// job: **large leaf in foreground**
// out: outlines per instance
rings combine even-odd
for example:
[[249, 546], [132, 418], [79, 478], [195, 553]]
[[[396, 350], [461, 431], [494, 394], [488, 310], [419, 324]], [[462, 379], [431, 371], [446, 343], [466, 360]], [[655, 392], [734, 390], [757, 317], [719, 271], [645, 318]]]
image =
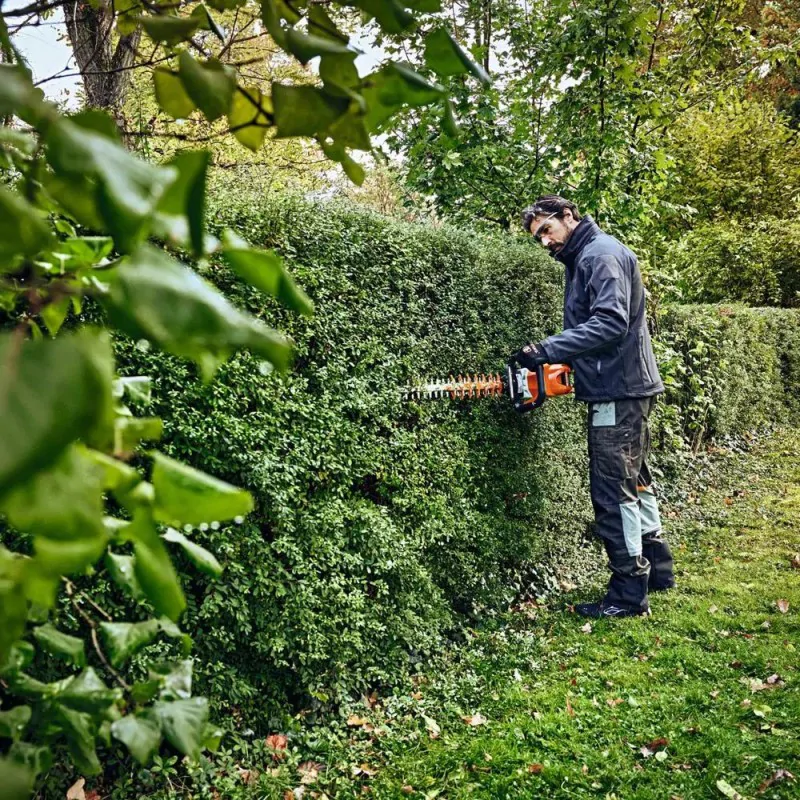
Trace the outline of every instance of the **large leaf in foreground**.
[[297, 285], [285, 267], [282, 258], [273, 251], [250, 249], [247, 244], [229, 233], [224, 242], [223, 254], [226, 260], [235, 273], [246, 282], [263, 292], [277, 298], [284, 306], [310, 317], [313, 312], [313, 305], [307, 295]]
[[284, 337], [235, 308], [219, 291], [189, 268], [181, 265], [156, 248], [144, 244], [128, 259], [110, 274], [110, 292], [101, 299], [115, 325], [133, 337], [149, 339], [168, 352], [194, 360], [199, 364], [205, 376], [210, 378], [218, 366], [237, 350], [247, 348], [271, 362], [279, 369], [285, 369], [290, 362], [291, 346]]
[[12, 333], [0, 334], [0, 473], [0, 495], [25, 481], [35, 472], [46, 467], [58, 458], [70, 442], [89, 433], [99, 419], [104, 417], [111, 398], [111, 355], [108, 339], [85, 332], [51, 341], [27, 341]]
[[125, 744], [133, 757], [144, 766], [148, 764], [154, 753], [158, 750], [162, 737], [160, 726], [155, 722], [145, 717], [130, 714], [114, 722], [111, 727], [111, 732], [114, 737]]
[[155, 451], [152, 481], [155, 492], [155, 517], [160, 521], [175, 524], [200, 524], [206, 522], [227, 520], [249, 513], [253, 506], [252, 496], [247, 492]]

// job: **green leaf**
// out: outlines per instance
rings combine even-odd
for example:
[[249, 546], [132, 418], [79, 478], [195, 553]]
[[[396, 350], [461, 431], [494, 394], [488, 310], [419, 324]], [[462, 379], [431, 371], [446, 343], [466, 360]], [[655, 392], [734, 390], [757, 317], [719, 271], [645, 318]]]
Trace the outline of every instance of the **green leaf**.
[[31, 707], [24, 705], [19, 705], [7, 711], [0, 712], [0, 738], [6, 738], [14, 740], [18, 740], [24, 732], [31, 717]]
[[455, 116], [453, 104], [448, 98], [445, 105], [445, 114], [442, 123], [442, 129], [445, 134], [453, 138], [457, 137], [459, 133], [459, 128]]
[[[33, 793], [34, 784], [36, 779], [36, 773], [28, 767], [7, 756], [0, 756], [0, 782], [3, 787], [3, 794], [4, 800], [30, 800]], [[0, 74], [0, 82], [3, 78]]]
[[205, 522], [222, 521], [245, 515], [253, 509], [253, 500], [249, 493], [157, 452], [153, 452], [154, 465], [152, 483], [155, 489], [155, 516], [157, 520], [168, 523], [197, 525]]
[[195, 759], [199, 756], [204, 737], [205, 727], [208, 720], [208, 700], [199, 697], [169, 702], [157, 702], [153, 707], [153, 712], [160, 722], [165, 736], [172, 745], [182, 753]]
[[65, 296], [50, 302], [41, 310], [41, 316], [51, 336], [55, 336], [58, 332], [65, 321], [71, 305], [70, 297]]
[[[138, 472], [122, 461], [94, 450], [88, 450], [87, 454], [103, 471], [102, 487], [117, 493], [127, 493], [142, 480]], [[107, 524], [105, 516], [102, 523], [107, 530]]]
[[59, 540], [95, 538], [104, 534], [103, 519], [103, 471], [87, 454], [86, 449], [73, 444], [55, 464], [37, 474], [25, 484], [14, 490], [0, 501], [0, 508], [16, 528], [36, 535]]
[[245, 243], [228, 233], [224, 238], [223, 254], [231, 269], [243, 280], [268, 295], [276, 298], [285, 306], [309, 317], [313, 315], [313, 304], [305, 293], [298, 287], [285, 267], [282, 258], [272, 251], [250, 249]]
[[24, 667], [24, 653], [17, 640], [24, 634], [28, 615], [28, 604], [24, 587], [24, 582], [30, 570], [29, 563], [24, 557], [9, 550], [0, 544], [0, 607], [2, 611], [2, 624], [0, 624], [0, 666], [3, 674], [14, 672]]
[[102, 681], [93, 668], [89, 667], [79, 675], [67, 680], [62, 689], [56, 695], [60, 703], [75, 710], [91, 714], [98, 714], [107, 713], [123, 699], [122, 691], [118, 688], [111, 689]]
[[[311, 5], [308, 10], [307, 17], [309, 31], [317, 37], [324, 37], [345, 45], [349, 44], [349, 37], [340, 31], [332, 19], [321, 5]], [[355, 53], [350, 54], [355, 56]]]
[[191, 541], [173, 528], [169, 528], [161, 537], [170, 542], [179, 544], [184, 550], [191, 561], [203, 572], [217, 578], [222, 574], [223, 568], [212, 553], [199, 545]]
[[106, 228], [122, 251], [129, 251], [147, 235], [150, 219], [162, 194], [175, 178], [174, 170], [143, 161], [132, 155], [120, 145], [93, 131], [84, 129], [67, 119], [61, 119], [49, 127], [46, 138], [48, 159], [57, 175], [68, 178], [88, 178], [95, 181], [95, 202]]
[[67, 746], [75, 765], [83, 774], [94, 775], [101, 772], [101, 767], [95, 749], [95, 724], [91, 715], [76, 711], [59, 704], [54, 704], [54, 715], [56, 722], [64, 729]]
[[108, 339], [86, 332], [41, 342], [26, 341], [11, 333], [0, 334], [0, 382], [3, 412], [0, 416], [0, 495], [28, 480], [35, 472], [52, 464], [73, 440], [85, 437], [109, 412], [111, 400], [111, 353]]
[[157, 223], [153, 230], [156, 235], [167, 234], [163, 237], [177, 245], [184, 245], [190, 242], [194, 254], [199, 257], [205, 253], [205, 210], [207, 169], [211, 156], [210, 151], [182, 151], [167, 164], [177, 171], [177, 177], [162, 196], [157, 209]]
[[157, 620], [150, 619], [143, 622], [133, 623], [103, 622], [99, 624], [104, 645], [108, 652], [112, 666], [118, 667], [124, 663], [135, 653], [154, 639], [160, 630]]
[[71, 122], [86, 130], [93, 131], [110, 140], [117, 145], [121, 145], [122, 141], [120, 136], [120, 132], [116, 122], [107, 112], [97, 109], [86, 109], [79, 112], [71, 114], [67, 117]]
[[130, 714], [114, 722], [111, 727], [111, 732], [114, 737], [125, 744], [132, 756], [143, 766], [147, 766], [153, 755], [157, 752], [162, 740], [161, 728], [158, 724], [144, 716], [137, 716]]
[[233, 69], [215, 59], [210, 59], [204, 63], [197, 62], [185, 49], [179, 57], [180, 78], [188, 95], [211, 123], [229, 112], [236, 84], [235, 73]]
[[438, 28], [426, 35], [424, 56], [426, 65], [436, 73], [443, 76], [450, 76], [462, 74], [471, 74], [485, 84], [489, 84], [491, 80], [487, 72], [470, 58], [445, 28]]
[[228, 116], [228, 121], [231, 132], [239, 142], [254, 152], [260, 148], [263, 143], [267, 130], [273, 124], [270, 116], [272, 112], [271, 99], [256, 87], [237, 87]]
[[385, 32], [392, 34], [401, 33], [412, 26], [415, 22], [413, 15], [408, 12], [398, 0], [351, 0], [352, 4], [361, 9], [374, 18]]
[[326, 55], [322, 57], [319, 68], [320, 76], [325, 83], [327, 90], [337, 93], [344, 97], [349, 97], [351, 92], [360, 85], [361, 81], [355, 63], [356, 54], [348, 53], [344, 55]]
[[121, 266], [109, 274], [110, 294], [100, 299], [115, 325], [133, 337], [150, 339], [168, 352], [195, 360], [208, 378], [235, 351], [246, 348], [270, 361], [279, 369], [285, 369], [290, 362], [291, 348], [286, 339], [232, 306], [222, 294], [191, 270], [169, 258], [163, 251], [143, 245]]
[[202, 748], [208, 750], [213, 753], [217, 752], [221, 743], [222, 739], [224, 735], [224, 731], [215, 725], [208, 723], [203, 734]]
[[158, 104], [167, 114], [175, 119], [183, 119], [189, 117], [197, 107], [195, 103], [187, 93], [182, 82], [179, 74], [166, 67], [158, 67], [153, 71], [154, 89]]
[[365, 172], [362, 166], [352, 159], [341, 144], [328, 144], [323, 142], [322, 147], [324, 154], [329, 158], [341, 164], [348, 178], [356, 185], [362, 185], [365, 178]]
[[32, 256], [49, 246], [52, 235], [51, 229], [40, 211], [30, 204], [19, 194], [0, 185], [0, 272], [14, 271], [18, 266], [16, 257]]
[[23, 741], [14, 741], [8, 751], [8, 757], [15, 763], [23, 766], [32, 771], [37, 776], [49, 771], [51, 769], [53, 759], [50, 747], [44, 746], [39, 746]]
[[441, 11], [441, 0], [404, 0], [404, 5], [407, 7], [419, 12], [428, 13], [436, 13]]
[[[173, 46], [191, 37], [196, 30], [201, 27], [208, 27], [208, 23], [200, 16], [193, 14], [183, 17], [163, 15], [149, 16], [142, 16], [138, 18], [147, 33], [154, 42], [167, 44], [169, 46]], [[199, 5], [196, 10], [203, 8]]]
[[49, 104], [44, 102], [42, 90], [34, 88], [31, 82], [30, 74], [23, 68], [17, 65], [0, 64], [0, 118], [12, 115], [18, 116], [34, 128], [44, 120], [55, 116], [55, 108]]
[[133, 539], [135, 560], [134, 564], [136, 577], [146, 597], [154, 607], [157, 613], [165, 616], [174, 621], [178, 619], [185, 608], [186, 601], [177, 575], [164, 545], [156, 531], [152, 520], [147, 512], [139, 510], [130, 526], [125, 531]]
[[119, 586], [128, 592], [133, 599], [138, 599], [142, 597], [143, 593], [135, 574], [135, 565], [133, 556], [121, 555], [109, 551], [106, 555], [106, 566], [112, 579]]
[[217, 10], [222, 11], [231, 10], [243, 6], [248, 0], [207, 0], [209, 6]]
[[192, 693], [193, 661], [189, 659], [159, 664], [149, 669], [149, 680], [157, 682], [159, 699], [164, 700], [180, 700], [190, 698]]
[[364, 88], [362, 95], [367, 105], [365, 124], [370, 131], [378, 131], [389, 118], [400, 109], [406, 107], [415, 107], [441, 100], [444, 95], [444, 89], [437, 84], [431, 84], [409, 67], [399, 63], [392, 63], [364, 79]]
[[152, 397], [152, 378], [145, 376], [132, 376], [128, 377], [120, 377], [115, 380], [113, 386], [113, 394], [115, 398], [121, 399], [127, 394], [131, 401], [143, 404], [150, 404]]
[[115, 422], [113, 451], [117, 458], [126, 458], [132, 455], [142, 440], [157, 441], [161, 438], [163, 427], [162, 419], [155, 417], [138, 417], [120, 416]]
[[86, 663], [86, 658], [83, 639], [65, 634], [48, 623], [33, 629], [33, 636], [43, 650], [50, 653], [61, 657], [69, 663], [78, 667], [83, 667]]
[[333, 96], [316, 87], [310, 86], [289, 86], [278, 83], [272, 83], [272, 101], [274, 109], [274, 116], [277, 129], [276, 138], [296, 136], [309, 136], [326, 131], [348, 108], [350, 103], [349, 99]]
[[[46, 594], [41, 596], [47, 606], [52, 605], [52, 598], [48, 599], [49, 593], [57, 588], [59, 576], [80, 573], [100, 559], [108, 544], [108, 535], [105, 529], [102, 534], [92, 538], [83, 537], [77, 540], [62, 541], [43, 537], [36, 537], [34, 544], [36, 568], [41, 572], [39, 577], [45, 579], [45, 584], [38, 587]], [[33, 600], [33, 588], [29, 579], [26, 590]]]
[[306, 34], [294, 28], [289, 28], [286, 32], [286, 48], [305, 66], [312, 58], [325, 54], [345, 54], [349, 52], [348, 47], [344, 44], [328, 36], [321, 36], [313, 34]]

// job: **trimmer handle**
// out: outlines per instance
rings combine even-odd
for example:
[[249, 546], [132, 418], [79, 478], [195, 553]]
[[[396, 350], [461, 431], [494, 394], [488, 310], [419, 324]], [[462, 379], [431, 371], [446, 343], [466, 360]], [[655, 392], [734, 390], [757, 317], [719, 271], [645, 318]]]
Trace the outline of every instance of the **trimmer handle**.
[[516, 410], [521, 414], [539, 408], [550, 395], [560, 395], [572, 393], [573, 389], [569, 378], [571, 371], [570, 367], [564, 364], [538, 364], [533, 371], [518, 365], [516, 358], [512, 357], [507, 366], [506, 382], [509, 394]]
[[515, 408], [520, 413], [525, 413], [539, 408], [544, 402], [547, 396], [545, 390], [544, 365], [538, 364], [535, 370], [535, 383], [527, 379], [530, 371], [525, 368], [517, 369], [518, 361], [512, 356], [507, 366], [507, 384], [510, 397]]

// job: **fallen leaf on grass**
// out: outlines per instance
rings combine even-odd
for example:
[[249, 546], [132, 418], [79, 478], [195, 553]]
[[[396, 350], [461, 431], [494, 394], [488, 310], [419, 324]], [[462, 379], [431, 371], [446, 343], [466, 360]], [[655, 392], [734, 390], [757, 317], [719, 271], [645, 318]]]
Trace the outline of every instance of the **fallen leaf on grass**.
[[728, 782], [723, 779], [721, 779], [716, 782], [717, 789], [725, 796], [733, 800], [744, 800], [743, 796], [731, 786]]
[[587, 622], [585, 625], [580, 628], [580, 631], [587, 634], [591, 633], [593, 629], [591, 623]]
[[248, 786], [256, 783], [260, 774], [257, 770], [246, 769], [241, 767], [240, 765], [236, 765], [237, 772], [243, 783]]
[[719, 696], [720, 692], [719, 690], [714, 690], [709, 693], [709, 695], [712, 699], [716, 699]]
[[372, 769], [366, 764], [360, 764], [362, 765], [352, 767], [352, 773], [353, 777], [363, 776], [368, 778], [372, 777], [377, 774], [377, 770]]
[[362, 717], [353, 714], [348, 717], [347, 721], [347, 725], [351, 727], [360, 727], [366, 725], [368, 722], [368, 720]]
[[471, 726], [478, 726], [487, 724], [488, 720], [479, 713], [469, 716], [462, 716], [462, 720], [467, 724]]
[[718, 607], [715, 605], [713, 605], [709, 607], [708, 611], [710, 614], [714, 614], [718, 611]]
[[621, 704], [625, 701], [621, 698], [607, 698], [606, 703], [609, 707], [613, 708]]
[[528, 765], [527, 769], [529, 773], [534, 774], [541, 774], [543, 770], [543, 765], [539, 763], [533, 763]]
[[666, 750], [661, 750], [655, 753], [655, 759], [660, 762], [662, 762], [666, 760], [668, 756]]
[[582, 765], [581, 771], [583, 775], [587, 775], [589, 772], [589, 770], [588, 765], [584, 764]]
[[669, 740], [664, 737], [658, 737], [647, 744], [646, 747], [654, 751], [667, 747], [669, 744]]
[[778, 769], [771, 777], [762, 782], [758, 788], [757, 793], [761, 794], [768, 788], [774, 784], [787, 780], [795, 781], [795, 777], [789, 770], [783, 769]]
[[432, 739], [438, 738], [441, 732], [440, 726], [438, 724], [435, 720], [423, 714], [423, 720], [430, 737]]
[[285, 734], [272, 734], [267, 736], [265, 742], [268, 748], [274, 751], [272, 754], [273, 760], [279, 760], [285, 758], [285, 751], [289, 742]]
[[406, 784], [401, 787], [401, 792], [404, 794], [411, 794], [415, 791], [414, 790], [413, 786]]
[[85, 800], [85, 791], [84, 793], [85, 778], [81, 777], [67, 790], [66, 796], [66, 800]]
[[569, 716], [575, 718], [575, 712], [572, 706], [569, 695], [566, 695], [566, 711]]
[[788, 601], [784, 599], [778, 599], [775, 603], [779, 611], [784, 614], [788, 612], [790, 606]]
[[800, 569], [800, 553], [796, 553], [792, 558], [790, 562], [792, 568]]
[[323, 763], [308, 760], [298, 765], [297, 770], [300, 776], [300, 780], [302, 784], [309, 784], [313, 783], [318, 779], [320, 771], [325, 768]]
[[765, 683], [772, 686], [775, 685], [782, 685], [783, 682], [778, 674], [773, 674], [766, 678]]
[[752, 713], [757, 717], [761, 718], [765, 718], [767, 714], [772, 711], [771, 707], [765, 705], [760, 706], [752, 706]]
[[769, 688], [767, 684], [756, 678], [742, 678], [741, 682], [747, 684], [752, 694]]

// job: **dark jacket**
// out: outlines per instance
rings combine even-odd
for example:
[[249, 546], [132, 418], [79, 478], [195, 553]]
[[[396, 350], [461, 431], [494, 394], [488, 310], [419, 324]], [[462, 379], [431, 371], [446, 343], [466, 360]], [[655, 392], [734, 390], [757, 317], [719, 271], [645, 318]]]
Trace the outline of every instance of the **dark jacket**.
[[635, 255], [617, 239], [603, 232], [589, 215], [582, 218], [557, 258], [565, 264], [564, 332], [545, 339], [541, 344], [550, 363], [569, 363], [574, 371], [575, 396], [579, 401], [596, 402], [653, 396], [664, 391], [653, 352], [645, 314], [645, 292]]

